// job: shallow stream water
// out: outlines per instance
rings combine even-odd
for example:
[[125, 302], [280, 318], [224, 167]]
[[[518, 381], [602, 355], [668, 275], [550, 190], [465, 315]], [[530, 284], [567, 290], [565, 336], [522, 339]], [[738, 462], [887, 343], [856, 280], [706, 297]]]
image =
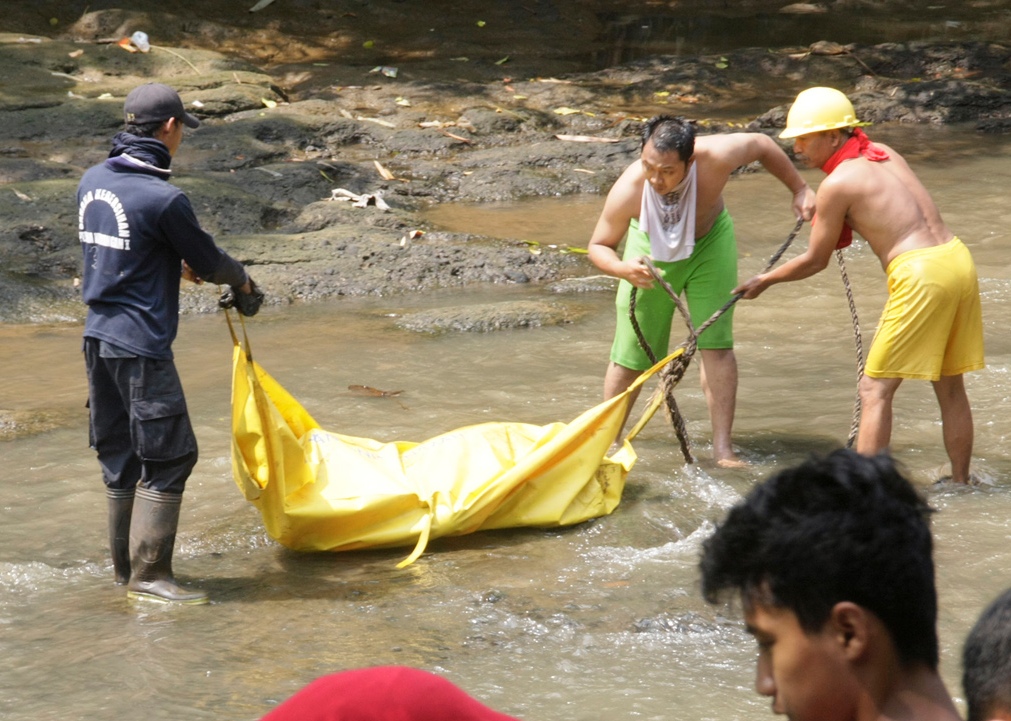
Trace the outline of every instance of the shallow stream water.
[[[105, 499], [87, 433], [80, 326], [0, 326], [0, 408], [45, 412], [62, 421], [56, 430], [1, 444], [3, 489], [0, 522], [0, 719], [255, 719], [317, 676], [349, 667], [406, 663], [438, 672], [505, 713], [543, 720], [769, 718], [768, 702], [752, 691], [754, 649], [733, 608], [708, 608], [700, 599], [696, 566], [700, 544], [725, 509], [768, 473], [846, 441], [855, 389], [853, 331], [838, 272], [832, 267], [813, 279], [776, 288], [737, 309], [737, 347], [741, 377], [735, 441], [751, 467], [733, 472], [712, 467], [704, 401], [693, 369], [677, 393], [700, 461], [684, 465], [669, 427], [658, 415], [634, 443], [639, 457], [616, 513], [571, 529], [491, 532], [436, 542], [413, 566], [395, 569], [406, 550], [309, 555], [285, 551], [266, 536], [258, 515], [231, 481], [229, 450], [230, 339], [221, 316], [184, 318], [175, 348], [201, 449], [201, 459], [186, 491], [175, 561], [177, 575], [212, 594], [213, 604], [190, 609], [131, 603], [113, 582], [106, 546]], [[256, 358], [329, 430], [386, 440], [417, 440], [483, 420], [566, 421], [598, 402], [614, 320], [611, 293], [551, 296], [585, 314], [573, 325], [482, 334], [419, 335], [395, 327], [396, 316], [420, 308], [545, 297], [544, 288], [513, 286], [266, 310], [247, 324]], [[969, 490], [931, 484], [946, 472], [936, 407], [929, 384], [908, 382], [899, 390], [893, 450], [935, 507], [943, 676], [957, 697], [961, 640], [981, 608], [1011, 581], [1011, 424], [1006, 411], [1011, 363], [1011, 272], [1007, 263], [1011, 144], [956, 131], [891, 127], [873, 135], [905, 151], [976, 258], [983, 296], [988, 367], [966, 377], [976, 423], [975, 471], [984, 483]], [[585, 245], [603, 198], [558, 198], [497, 206], [440, 208], [429, 219], [447, 227], [548, 243]], [[725, 195], [738, 227], [742, 278], [759, 270], [792, 227], [787, 191], [761, 172], [732, 180]], [[845, 255], [867, 347], [884, 298], [883, 272], [859, 240]], [[360, 397], [346, 390], [351, 383], [404, 392], [395, 398]]]

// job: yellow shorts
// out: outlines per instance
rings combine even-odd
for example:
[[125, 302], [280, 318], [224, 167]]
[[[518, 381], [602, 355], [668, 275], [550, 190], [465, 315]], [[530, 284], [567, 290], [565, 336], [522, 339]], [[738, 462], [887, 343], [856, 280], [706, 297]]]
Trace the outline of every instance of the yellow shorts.
[[956, 237], [946, 244], [904, 252], [891, 261], [886, 269], [889, 295], [865, 367], [866, 375], [877, 378], [906, 378], [936, 381], [942, 376], [951, 376], [984, 368], [982, 318], [977, 275], [969, 249]]

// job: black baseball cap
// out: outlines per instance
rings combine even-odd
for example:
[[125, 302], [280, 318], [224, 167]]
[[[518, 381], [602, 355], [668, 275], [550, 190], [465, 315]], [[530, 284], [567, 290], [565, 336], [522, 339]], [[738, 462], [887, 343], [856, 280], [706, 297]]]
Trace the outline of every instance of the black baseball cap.
[[162, 122], [171, 118], [176, 118], [192, 129], [200, 126], [200, 120], [185, 111], [181, 98], [174, 89], [166, 85], [158, 83], [147, 83], [136, 88], [129, 93], [124, 104], [125, 121], [129, 124], [142, 125], [147, 123]]

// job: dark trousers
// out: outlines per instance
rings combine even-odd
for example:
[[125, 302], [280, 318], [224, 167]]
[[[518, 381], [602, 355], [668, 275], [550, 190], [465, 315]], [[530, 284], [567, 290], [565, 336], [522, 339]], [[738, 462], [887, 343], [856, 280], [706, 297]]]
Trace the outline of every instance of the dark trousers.
[[92, 338], [84, 338], [84, 350], [89, 387], [90, 427], [91, 446], [96, 450], [106, 486], [117, 490], [134, 489], [138, 484], [159, 492], [181, 494], [198, 457], [196, 439], [189, 419], [182, 387], [172, 360], [158, 360], [132, 354], [111, 344]]

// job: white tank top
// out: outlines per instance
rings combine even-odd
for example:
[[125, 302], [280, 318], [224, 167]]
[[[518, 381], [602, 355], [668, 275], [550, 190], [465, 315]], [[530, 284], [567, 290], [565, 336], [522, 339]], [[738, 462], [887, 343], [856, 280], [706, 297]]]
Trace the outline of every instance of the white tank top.
[[697, 188], [697, 164], [692, 162], [685, 177], [673, 191], [665, 196], [659, 195], [645, 180], [638, 222], [640, 229], [647, 234], [650, 240], [651, 258], [657, 261], [669, 262], [686, 259], [692, 254], [695, 243], [695, 231]]

